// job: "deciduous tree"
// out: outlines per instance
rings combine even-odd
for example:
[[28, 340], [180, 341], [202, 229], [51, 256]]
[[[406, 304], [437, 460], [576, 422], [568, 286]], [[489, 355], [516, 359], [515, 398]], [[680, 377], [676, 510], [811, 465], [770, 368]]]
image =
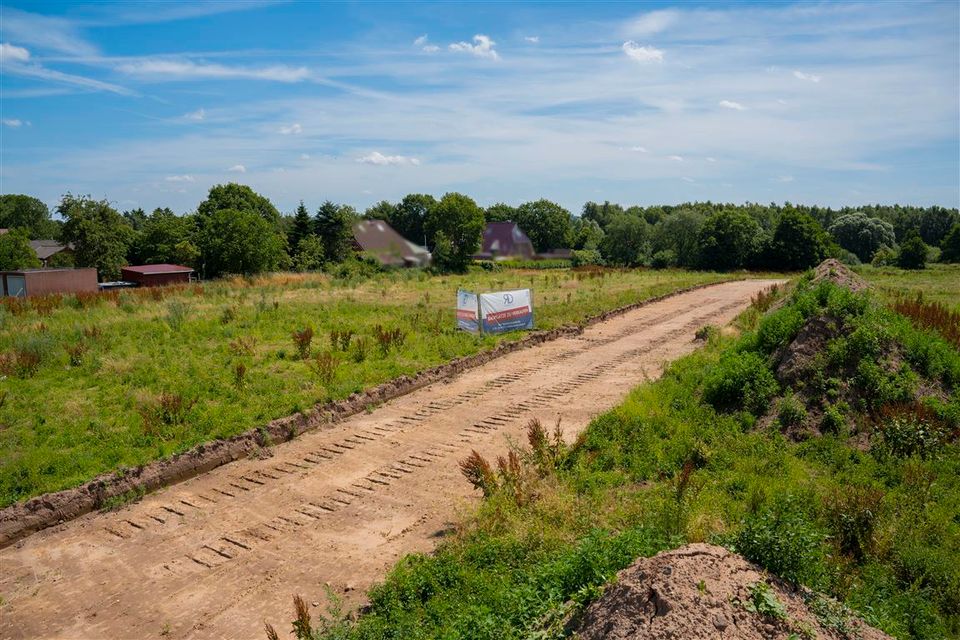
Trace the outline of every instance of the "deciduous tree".
[[120, 276], [120, 268], [126, 264], [126, 256], [136, 234], [124, 218], [104, 200], [96, 201], [89, 197], [77, 197], [67, 193], [62, 199], [56, 211], [66, 219], [61, 234], [63, 242], [72, 243], [77, 267], [97, 267], [99, 278], [106, 280], [115, 279]]

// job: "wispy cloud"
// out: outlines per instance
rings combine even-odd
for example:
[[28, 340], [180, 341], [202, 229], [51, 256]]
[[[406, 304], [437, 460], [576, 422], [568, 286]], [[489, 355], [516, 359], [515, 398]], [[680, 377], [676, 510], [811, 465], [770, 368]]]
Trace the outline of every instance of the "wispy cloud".
[[308, 160], [311, 158], [310, 154], [306, 153], [301, 153], [299, 157], [301, 161], [302, 160]]
[[635, 152], [644, 153], [648, 153], [648, 149], [646, 147], [637, 145], [639, 146], [634, 146], [630, 147], [630, 150]]
[[298, 123], [294, 123], [288, 126], [283, 126], [278, 130], [280, 134], [287, 135], [298, 134], [302, 133], [302, 125]]
[[683, 162], [684, 160], [683, 156], [677, 155], [669, 155], [668, 154], [667, 159], [674, 162]]
[[718, 103], [720, 107], [728, 109], [741, 111], [746, 110], [745, 106], [739, 102], [727, 100], [722, 100]]
[[242, 79], [249, 79], [290, 83], [300, 82], [309, 78], [311, 74], [307, 68], [302, 66], [294, 67], [286, 65], [277, 65], [261, 67], [230, 66], [213, 63], [202, 63], [181, 59], [146, 59], [122, 63], [116, 69], [122, 73], [147, 78], [177, 80]]
[[679, 16], [679, 12], [674, 10], [659, 10], [644, 14], [629, 22], [626, 27], [627, 34], [634, 37], [643, 37], [659, 33], [665, 30], [676, 22]]
[[7, 43], [0, 43], [0, 63], [5, 62], [25, 62], [29, 60], [30, 54], [27, 49]]
[[655, 48], [651, 46], [642, 46], [631, 40], [623, 43], [622, 48], [623, 52], [629, 57], [634, 60], [641, 63], [662, 62], [664, 58], [664, 51]]
[[203, 121], [206, 116], [205, 109], [201, 108], [194, 111], [184, 114], [183, 118], [187, 120], [194, 121]]
[[539, 44], [540, 40], [540, 36], [525, 36], [524, 39], [527, 42], [533, 44]]
[[815, 83], [819, 83], [821, 81], [822, 77], [819, 75], [807, 73], [798, 70], [794, 70], [793, 75], [798, 79]]
[[82, 76], [62, 72], [48, 68], [37, 62], [31, 61], [31, 54], [27, 49], [3, 42], [0, 46], [0, 63], [4, 72], [10, 75], [50, 81], [56, 83], [98, 91], [105, 91], [122, 95], [135, 95], [134, 91], [118, 85]]
[[196, 180], [190, 175], [172, 175], [164, 178], [165, 182], [178, 183], [192, 183]]
[[399, 155], [388, 156], [383, 154], [378, 151], [373, 152], [357, 159], [358, 163], [382, 166], [395, 165], [420, 165], [420, 160], [416, 158]]
[[464, 42], [454, 43], [449, 45], [450, 51], [465, 52], [478, 57], [492, 59], [499, 59], [499, 55], [494, 48], [496, 44], [490, 37], [482, 34], [478, 34], [473, 37], [473, 43]]
[[19, 128], [25, 123], [19, 119], [13, 118], [2, 118], [2, 124], [8, 127], [15, 128]]
[[41, 50], [80, 56], [92, 56], [98, 54], [98, 48], [82, 36], [78, 24], [63, 18], [42, 15], [4, 6], [2, 30], [5, 37], [11, 41], [35, 47]]
[[241, 164], [235, 164], [227, 169], [228, 172], [241, 173], [246, 173], [247, 170], [245, 166]]

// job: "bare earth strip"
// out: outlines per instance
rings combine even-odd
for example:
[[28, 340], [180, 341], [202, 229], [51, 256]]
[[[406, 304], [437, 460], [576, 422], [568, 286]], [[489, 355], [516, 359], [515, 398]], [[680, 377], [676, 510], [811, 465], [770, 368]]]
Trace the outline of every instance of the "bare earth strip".
[[411, 552], [429, 550], [472, 496], [456, 465], [473, 448], [486, 455], [503, 454], [507, 437], [519, 439], [531, 417], [552, 424], [559, 415], [569, 441], [595, 416], [615, 405], [640, 381], [660, 375], [663, 364], [694, 349], [693, 334], [704, 324], [726, 324], [749, 304], [750, 297], [776, 281], [754, 280], [725, 283], [676, 296], [592, 326], [579, 336], [561, 339], [512, 354], [390, 402], [379, 408], [276, 447], [271, 458], [238, 461], [157, 493], [115, 513], [90, 515], [32, 536], [0, 552], [0, 637], [5, 638], [169, 638], [260, 638], [265, 618], [285, 629], [292, 594], [299, 593], [308, 601], [324, 601], [324, 583], [352, 597], [382, 578], [399, 557]]

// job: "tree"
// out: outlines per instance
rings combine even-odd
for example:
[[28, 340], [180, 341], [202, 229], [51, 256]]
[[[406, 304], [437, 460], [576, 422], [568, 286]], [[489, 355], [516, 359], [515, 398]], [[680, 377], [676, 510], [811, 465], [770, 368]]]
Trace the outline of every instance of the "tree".
[[673, 253], [675, 264], [683, 267], [692, 268], [699, 265], [699, 232], [705, 217], [694, 209], [685, 208], [661, 218], [652, 231], [652, 249], [654, 253], [669, 251]]
[[876, 251], [883, 245], [890, 247], [896, 246], [896, 241], [893, 225], [880, 219], [868, 217], [865, 213], [858, 211], [838, 217], [830, 227], [829, 232], [835, 238], [842, 248], [852, 252], [863, 262], [869, 262]]
[[229, 273], [246, 275], [276, 270], [287, 265], [288, 260], [285, 249], [285, 240], [264, 217], [252, 210], [217, 209], [207, 215], [197, 237], [205, 273], [209, 278]]
[[31, 196], [15, 194], [0, 195], [0, 228], [6, 228], [10, 229], [19, 228], [25, 229], [29, 239], [55, 239], [59, 237], [59, 224], [51, 219], [49, 209], [45, 203]]
[[15, 228], [0, 236], [0, 270], [15, 270], [40, 267], [41, 263], [35, 252], [30, 245], [27, 231], [22, 228]]
[[522, 204], [517, 208], [515, 220], [530, 239], [536, 251], [541, 253], [546, 252], [559, 248], [567, 248], [571, 245], [572, 228], [570, 212], [559, 205], [546, 199], [541, 199], [536, 201]]
[[363, 214], [363, 218], [369, 220], [382, 220], [388, 222], [394, 217], [397, 205], [385, 200], [381, 200], [367, 209]]
[[338, 205], [328, 200], [319, 207], [314, 223], [315, 231], [323, 247], [323, 255], [327, 261], [340, 263], [344, 261], [353, 255], [353, 225], [357, 217], [356, 212], [350, 207], [346, 205]]
[[608, 221], [603, 240], [600, 246], [600, 251], [607, 263], [623, 266], [637, 266], [643, 264], [649, 253], [648, 233], [648, 225], [643, 217], [622, 213], [615, 213]]
[[137, 208], [132, 210], [124, 211], [122, 215], [131, 227], [136, 231], [140, 231], [145, 223], [148, 216], [142, 208]]
[[200, 252], [194, 241], [196, 230], [196, 220], [191, 216], [178, 216], [168, 208], [157, 208], [150, 215], [145, 217], [141, 224], [141, 229], [131, 254], [135, 261], [141, 264], [151, 264], [172, 263], [195, 267], [200, 256]]
[[572, 223], [573, 227], [572, 234], [572, 248], [576, 250], [597, 251], [604, 237], [604, 233], [597, 222], [593, 220], [585, 220], [581, 218], [575, 218]]
[[768, 258], [771, 268], [790, 270], [803, 270], [817, 265], [826, 257], [827, 249], [824, 231], [816, 221], [808, 215], [795, 210], [788, 210], [782, 214], [776, 226], [768, 253]]
[[135, 237], [135, 233], [124, 218], [104, 200], [96, 201], [89, 197], [76, 197], [68, 193], [61, 200], [57, 209], [58, 213], [66, 219], [61, 234], [62, 240], [73, 245], [75, 263], [79, 267], [96, 267], [100, 278], [106, 280], [119, 278], [120, 268], [125, 265], [127, 252]]
[[316, 235], [310, 234], [301, 239], [296, 246], [292, 262], [294, 270], [299, 272], [318, 270], [322, 268], [324, 259], [323, 249], [323, 245]]
[[504, 203], [497, 203], [485, 209], [485, 218], [487, 222], [518, 222], [518, 217], [517, 208]]
[[748, 214], [739, 210], [725, 209], [706, 217], [698, 235], [699, 259], [700, 266], [707, 269], [728, 270], [746, 267], [757, 255], [762, 238], [760, 225]]
[[926, 265], [928, 246], [924, 243], [917, 230], [913, 230], [901, 244], [897, 256], [897, 265], [902, 268], [907, 269], [924, 269]]
[[255, 213], [271, 224], [274, 229], [279, 229], [280, 219], [280, 213], [267, 198], [255, 192], [248, 186], [235, 183], [230, 183], [223, 185], [216, 185], [210, 189], [207, 199], [198, 206], [197, 213], [201, 220], [220, 210], [251, 211]]
[[435, 198], [427, 194], [408, 194], [395, 207], [388, 221], [391, 226], [406, 239], [419, 245], [427, 245], [424, 223], [428, 210], [436, 204]]
[[474, 253], [479, 249], [483, 230], [485, 226], [484, 212], [470, 197], [457, 193], [447, 193], [428, 210], [424, 223], [425, 231], [431, 247], [439, 249], [441, 241], [445, 244], [449, 242], [449, 247], [443, 247], [443, 253], [449, 251], [449, 256], [444, 256], [439, 263], [435, 258], [435, 267], [447, 271], [465, 271]]
[[622, 205], [612, 203], [605, 201], [602, 205], [592, 202], [588, 202], [584, 204], [581, 214], [582, 219], [596, 221], [605, 232], [607, 226], [611, 219], [615, 214], [624, 213]]
[[937, 206], [933, 206], [923, 210], [920, 214], [918, 227], [919, 235], [926, 244], [933, 246], [939, 246], [955, 224], [960, 221], [956, 211]]
[[301, 200], [293, 218], [293, 224], [287, 236], [288, 244], [290, 248], [295, 249], [303, 239], [314, 234], [314, 226], [309, 213], [302, 200]]
[[946, 236], [941, 244], [941, 261], [947, 263], [960, 263], [960, 221], [954, 225]]

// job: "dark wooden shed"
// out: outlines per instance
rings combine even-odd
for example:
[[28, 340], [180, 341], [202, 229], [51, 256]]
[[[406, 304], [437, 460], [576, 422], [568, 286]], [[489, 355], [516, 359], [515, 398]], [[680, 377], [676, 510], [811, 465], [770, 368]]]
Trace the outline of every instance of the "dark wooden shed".
[[121, 280], [135, 282], [142, 286], [160, 286], [190, 282], [193, 269], [185, 266], [168, 264], [155, 264], [151, 265], [129, 266], [121, 268]]
[[0, 293], [5, 296], [13, 296], [22, 297], [58, 293], [97, 292], [98, 288], [97, 273], [96, 268], [82, 268], [78, 269], [34, 269], [0, 272]]

